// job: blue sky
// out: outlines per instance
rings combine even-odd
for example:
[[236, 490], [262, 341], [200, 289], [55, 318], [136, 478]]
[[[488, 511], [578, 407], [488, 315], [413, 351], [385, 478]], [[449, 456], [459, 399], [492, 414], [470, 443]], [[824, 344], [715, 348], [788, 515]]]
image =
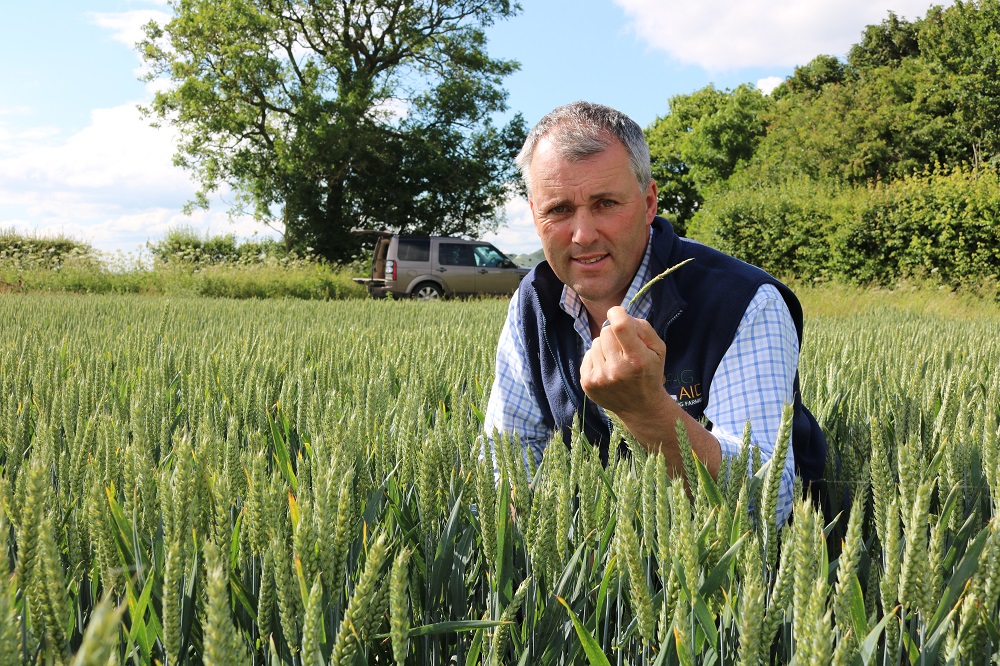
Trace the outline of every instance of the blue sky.
[[[30, 233], [67, 235], [90, 243], [102, 251], [134, 253], [175, 225], [186, 224], [211, 233], [234, 233], [241, 237], [274, 232], [248, 218], [230, 219], [224, 194], [207, 210], [188, 216], [180, 211], [196, 190], [186, 173], [171, 164], [175, 136], [169, 128], [154, 129], [138, 114], [137, 105], [150, 100], [154, 85], [139, 81], [140, 62], [132, 45], [141, 37], [140, 25], [151, 19], [169, 20], [170, 4], [155, 0], [52, 0], [8, 3], [0, 29], [0, 167], [0, 228]], [[516, 18], [490, 28], [490, 54], [520, 61], [522, 69], [507, 80], [511, 110], [522, 112], [530, 125], [558, 104], [584, 99], [620, 108], [644, 127], [669, 111], [669, 97], [692, 92], [709, 84], [724, 89], [750, 82], [766, 90], [820, 53], [842, 56], [868, 24], [881, 22], [890, 10], [910, 20], [923, 16], [932, 3], [923, 0], [522, 0], [523, 11]], [[506, 226], [487, 237], [508, 253], [529, 252], [539, 247], [525, 200], [512, 200], [506, 210]]]

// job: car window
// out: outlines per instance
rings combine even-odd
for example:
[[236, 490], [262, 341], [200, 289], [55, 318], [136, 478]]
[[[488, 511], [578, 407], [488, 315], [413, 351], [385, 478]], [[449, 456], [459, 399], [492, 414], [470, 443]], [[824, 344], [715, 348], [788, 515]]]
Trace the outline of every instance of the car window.
[[427, 262], [430, 258], [430, 238], [398, 238], [397, 256], [400, 261]]
[[504, 264], [506, 257], [500, 253], [497, 249], [490, 245], [476, 245], [474, 249], [476, 265], [484, 267], [500, 267]]
[[472, 245], [452, 243], [439, 243], [439, 263], [444, 266], [473, 266], [477, 265]]

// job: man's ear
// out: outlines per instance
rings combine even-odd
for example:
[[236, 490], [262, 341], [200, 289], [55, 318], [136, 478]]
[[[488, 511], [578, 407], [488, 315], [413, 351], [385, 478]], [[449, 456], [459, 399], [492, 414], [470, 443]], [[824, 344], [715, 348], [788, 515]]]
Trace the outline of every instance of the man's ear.
[[655, 180], [650, 179], [645, 195], [647, 225], [651, 224], [657, 213], [658, 199], [658, 190]]

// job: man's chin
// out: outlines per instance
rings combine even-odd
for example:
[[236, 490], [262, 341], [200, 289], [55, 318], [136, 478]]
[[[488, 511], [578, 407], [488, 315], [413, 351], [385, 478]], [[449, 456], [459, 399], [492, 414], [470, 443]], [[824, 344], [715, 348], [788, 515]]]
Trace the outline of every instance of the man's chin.
[[583, 280], [581, 281], [575, 281], [570, 283], [571, 288], [585, 301], [594, 302], [604, 300], [607, 296], [607, 289], [606, 285], [598, 283], [594, 281]]

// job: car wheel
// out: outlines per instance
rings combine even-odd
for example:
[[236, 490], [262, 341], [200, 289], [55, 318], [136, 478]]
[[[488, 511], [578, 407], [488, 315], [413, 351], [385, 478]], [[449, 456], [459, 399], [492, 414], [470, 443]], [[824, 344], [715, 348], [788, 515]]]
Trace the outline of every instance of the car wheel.
[[443, 292], [439, 286], [430, 282], [425, 282], [418, 285], [411, 293], [412, 298], [425, 301], [440, 300], [443, 296]]

